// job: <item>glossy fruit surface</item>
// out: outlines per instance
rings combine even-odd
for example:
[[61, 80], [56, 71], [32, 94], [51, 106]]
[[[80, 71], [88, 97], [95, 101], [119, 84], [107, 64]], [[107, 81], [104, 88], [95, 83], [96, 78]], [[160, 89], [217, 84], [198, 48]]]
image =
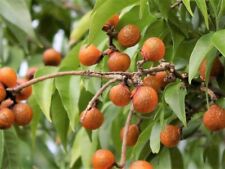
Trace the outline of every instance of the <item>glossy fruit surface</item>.
[[108, 150], [104, 149], [101, 149], [96, 151], [92, 158], [92, 164], [94, 169], [110, 169], [112, 168], [114, 163], [115, 163], [115, 158], [112, 152]]
[[[131, 146], [135, 145], [138, 139], [140, 131], [139, 130], [138, 126], [135, 124], [131, 124], [133, 125], [129, 125], [127, 137], [127, 142], [125, 143], [129, 146]], [[120, 132], [120, 136], [121, 140], [123, 140], [124, 128], [122, 128]]]
[[37, 68], [38, 67], [30, 67], [27, 71], [26, 75], [25, 76], [26, 79], [29, 80], [33, 79], [35, 72], [36, 74]]
[[17, 78], [16, 72], [11, 68], [9, 67], [2, 67], [4, 68], [0, 68], [0, 82], [3, 84], [7, 87], [14, 87], [16, 86]]
[[13, 110], [13, 112], [15, 116], [15, 122], [17, 125], [21, 125], [23, 126], [29, 124], [31, 122], [33, 113], [31, 108], [28, 104], [24, 103], [19, 103], [15, 105], [12, 110]]
[[129, 56], [127, 54], [119, 52], [113, 52], [110, 56], [108, 62], [108, 67], [110, 71], [125, 71], [129, 68], [130, 64], [131, 61]]
[[158, 61], [162, 59], [164, 57], [165, 53], [165, 46], [163, 41], [159, 38], [155, 37], [152, 37], [150, 38], [145, 41], [141, 50], [141, 54], [145, 60], [154, 61]]
[[154, 76], [150, 75], [150, 76], [145, 77], [143, 81], [143, 83], [145, 86], [149, 86], [156, 90], [158, 92], [159, 92], [161, 87], [160, 83], [157, 79], [156, 76]]
[[55, 66], [59, 65], [61, 61], [61, 56], [62, 58], [61, 54], [54, 49], [52, 48], [48, 48], [50, 49], [46, 49], [43, 54], [43, 61], [45, 65], [54, 66]]
[[87, 111], [87, 112], [84, 118], [83, 119], [84, 113], [84, 112], [81, 113], [80, 120], [81, 123], [84, 128], [92, 130], [99, 128], [102, 124], [104, 120], [104, 116], [103, 115], [97, 108], [94, 107]]
[[120, 30], [120, 32], [118, 34], [117, 39], [118, 37], [118, 41], [122, 46], [126, 47], [130, 47], [133, 46], [138, 43], [138, 40], [139, 42], [141, 36], [139, 28], [135, 25], [130, 24], [125, 26]]
[[7, 108], [2, 108], [0, 111], [0, 129], [5, 129], [10, 128], [13, 123], [14, 123], [15, 117], [14, 113], [9, 109]]
[[160, 71], [162, 72], [157, 72], [155, 75], [156, 79], [159, 81], [161, 88], [164, 88], [168, 83], [167, 81], [166, 83], [166, 78], [168, 75], [169, 74], [165, 71]]
[[217, 131], [225, 128], [225, 109], [224, 109], [219, 106], [215, 104], [214, 104], [210, 106], [208, 110], [204, 113], [203, 120], [204, 125], [211, 131]]
[[[29, 98], [31, 96], [32, 92], [32, 86], [27, 86], [29, 87], [24, 88], [16, 95], [16, 99], [19, 100], [25, 100]], [[18, 85], [20, 85], [28, 81], [24, 79], [18, 79], [17, 82]]]
[[120, 15], [116, 14], [114, 15], [108, 20], [104, 26], [112, 26], [116, 27], [118, 25], [119, 21], [119, 16]]
[[130, 169], [153, 169], [152, 163], [151, 165], [149, 162], [142, 160], [140, 160], [138, 161], [133, 162], [129, 168]]
[[153, 112], [157, 106], [158, 104], [158, 97], [157, 93], [152, 87], [146, 86], [138, 86], [133, 93], [132, 104], [133, 102], [134, 109], [138, 112], [143, 113], [141, 114], [149, 113]]
[[117, 85], [113, 87], [112, 87], [109, 93], [109, 97], [110, 99], [115, 105], [120, 106], [124, 106], [128, 104], [129, 104], [129, 103], [131, 99], [131, 93], [129, 89], [125, 84], [122, 83]]
[[180, 128], [174, 125], [168, 125], [161, 131], [160, 136], [160, 140], [163, 145], [169, 148], [174, 147], [179, 143], [180, 137]]
[[98, 50], [96, 46], [92, 44], [86, 47], [81, 48], [79, 53], [79, 57], [80, 63], [86, 66], [90, 66], [96, 64], [99, 60], [101, 58], [101, 54], [102, 54], [100, 50]]
[[6, 91], [4, 86], [1, 82], [0, 85], [0, 102], [4, 100], [6, 97]]

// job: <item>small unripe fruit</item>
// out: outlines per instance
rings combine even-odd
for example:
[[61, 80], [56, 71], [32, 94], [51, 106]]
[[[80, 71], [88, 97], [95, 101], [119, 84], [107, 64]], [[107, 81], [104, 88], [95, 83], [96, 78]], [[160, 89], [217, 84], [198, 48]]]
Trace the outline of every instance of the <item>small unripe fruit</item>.
[[92, 158], [92, 164], [94, 169], [110, 169], [112, 168], [114, 163], [115, 163], [115, 158], [112, 152], [108, 150], [104, 149], [101, 149], [96, 151]]
[[133, 102], [134, 109], [138, 112], [143, 113], [141, 114], [149, 113], [153, 112], [157, 106], [158, 104], [158, 97], [157, 93], [152, 87], [146, 86], [138, 86], [133, 93], [132, 104]]
[[45, 50], [45, 52], [43, 54], [43, 61], [45, 65], [54, 66], [56, 66], [60, 64], [61, 60], [61, 54], [54, 49], [52, 48]]
[[129, 103], [131, 99], [130, 96], [131, 98], [131, 93], [128, 87], [123, 83], [122, 83], [120, 84], [119, 84], [111, 88], [109, 95], [110, 100], [116, 105], [119, 106], [124, 106], [128, 104], [129, 104]]
[[86, 47], [81, 48], [79, 53], [79, 57], [80, 63], [86, 66], [90, 66], [96, 64], [100, 59], [102, 54], [100, 50], [97, 49], [95, 45], [92, 44]]
[[8, 67], [2, 67], [4, 68], [0, 68], [0, 82], [7, 87], [15, 87], [16, 85], [17, 77], [16, 73], [12, 68]]
[[161, 87], [160, 83], [157, 79], [156, 76], [154, 76], [150, 75], [150, 76], [145, 77], [143, 81], [143, 83], [145, 86], [149, 86], [156, 90], [158, 92], [159, 92]]
[[[219, 74], [223, 72], [223, 66], [218, 57], [214, 60], [214, 61], [211, 68], [210, 77], [215, 77], [219, 75]], [[208, 60], [204, 59], [201, 64], [199, 68], [200, 79], [201, 78], [203, 80], [205, 80], [206, 76], [207, 62], [207, 61]]]
[[[16, 99], [19, 100], [23, 100], [27, 99], [31, 96], [32, 92], [32, 86], [27, 86], [29, 87], [24, 88], [16, 95]], [[20, 85], [26, 82], [28, 80], [22, 79], [18, 79], [17, 82], [18, 85]]]
[[145, 60], [154, 61], [158, 61], [164, 57], [165, 53], [165, 46], [162, 40], [156, 37], [152, 37], [150, 38], [145, 41], [141, 50], [141, 54]]
[[26, 75], [25, 76], [26, 79], [29, 80], [33, 79], [35, 72], [36, 74], [37, 68], [38, 67], [30, 67], [27, 71]]
[[110, 56], [108, 62], [108, 67], [110, 71], [125, 71], [129, 68], [130, 64], [131, 60], [130, 62], [130, 58], [127, 54], [118, 52], [113, 52]]
[[[133, 125], [129, 125], [128, 129], [127, 138], [126, 144], [129, 146], [131, 146], [135, 145], [138, 139], [140, 131], [139, 130], [138, 126], [135, 124], [131, 124]], [[123, 140], [124, 130], [124, 128], [122, 128], [120, 132], [120, 136], [121, 140]]]
[[86, 112], [86, 114], [84, 118], [83, 117], [85, 112], [82, 112], [80, 117], [80, 121], [83, 127], [87, 129], [93, 130], [99, 128], [102, 124], [104, 120], [104, 116], [103, 115], [97, 108], [94, 107], [92, 108]]
[[2, 108], [0, 111], [0, 129], [5, 129], [10, 128], [13, 123], [14, 123], [15, 117], [14, 113], [9, 109], [7, 108]]
[[1, 82], [0, 85], [0, 102], [2, 102], [6, 97], [6, 91], [3, 84]]
[[214, 104], [210, 106], [208, 110], [204, 113], [203, 120], [204, 125], [211, 131], [217, 131], [225, 128], [225, 110], [217, 105], [215, 104]]
[[149, 162], [142, 160], [140, 160], [138, 161], [133, 162], [129, 168], [130, 169], [153, 169], [152, 163], [151, 165]]
[[160, 136], [160, 140], [163, 145], [169, 148], [174, 147], [179, 143], [180, 137], [180, 128], [174, 125], [168, 125], [166, 126], [165, 126], [164, 130], [161, 131]]
[[115, 15], [114, 15], [108, 20], [104, 26], [107, 27], [111, 27], [112, 26], [116, 27], [118, 25], [119, 21], [119, 15], [117, 14]]
[[129, 47], [133, 46], [138, 43], [138, 40], [139, 42], [141, 36], [139, 28], [135, 25], [130, 24], [125, 26], [120, 30], [120, 32], [118, 34], [118, 41], [121, 45], [125, 47]]
[[12, 110], [13, 110], [13, 112], [15, 116], [15, 122], [17, 125], [21, 125], [24, 126], [30, 123], [32, 119], [32, 115], [33, 115], [31, 107], [28, 104], [24, 103], [19, 103], [15, 105]]

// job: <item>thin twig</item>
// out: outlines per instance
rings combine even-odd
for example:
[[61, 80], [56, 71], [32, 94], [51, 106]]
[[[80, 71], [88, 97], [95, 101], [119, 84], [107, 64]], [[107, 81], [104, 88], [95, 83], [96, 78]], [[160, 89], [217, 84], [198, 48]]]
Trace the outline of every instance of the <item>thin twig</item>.
[[112, 79], [110, 80], [101, 87], [95, 95], [90, 101], [87, 106], [82, 117], [81, 116], [81, 121], [82, 121], [84, 120], [88, 110], [89, 110], [93, 107], [100, 95], [104, 92], [106, 88], [110, 86], [110, 85], [118, 80], [119, 79]]
[[217, 97], [214, 92], [210, 89], [204, 86], [202, 86], [201, 85], [200, 90], [207, 93], [213, 101], [217, 100]]

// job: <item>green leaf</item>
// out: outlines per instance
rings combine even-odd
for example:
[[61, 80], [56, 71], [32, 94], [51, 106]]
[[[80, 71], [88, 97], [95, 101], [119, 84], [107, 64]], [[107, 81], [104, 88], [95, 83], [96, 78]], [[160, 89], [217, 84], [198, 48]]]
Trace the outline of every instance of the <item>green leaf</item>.
[[[38, 104], [48, 120], [51, 121], [50, 112], [51, 101], [54, 88], [54, 79], [49, 79], [40, 82], [33, 85], [33, 92], [36, 100]], [[45, 75], [53, 73], [57, 71], [57, 68], [53, 67], [46, 67], [38, 69], [38, 70], [35, 75], [35, 77], [39, 77]]]
[[[68, 115], [69, 120], [71, 129], [75, 130], [74, 129], [75, 125], [78, 124], [79, 120], [79, 114], [80, 112], [78, 104], [80, 95], [80, 77], [78, 76], [62, 76], [64, 77], [59, 77], [55, 80], [55, 84], [60, 96], [65, 109]], [[66, 68], [64, 68], [62, 69], [59, 70], [61, 71], [69, 70]]]
[[145, 10], [147, 2], [149, 1], [147, 0], [140, 0], [140, 7], [139, 18], [142, 19], [144, 15]]
[[189, 83], [191, 83], [192, 79], [195, 77], [198, 72], [199, 67], [202, 61], [206, 56], [209, 51], [213, 49], [213, 46], [211, 42], [211, 38], [213, 34], [214, 33], [208, 33], [210, 34], [203, 35], [197, 42], [194, 48], [190, 57], [189, 66]]
[[60, 98], [59, 93], [56, 91], [52, 97], [51, 112], [52, 121], [55, 127], [58, 134], [63, 145], [65, 150], [66, 150], [67, 140], [67, 136], [69, 125], [69, 120], [67, 116], [67, 113], [63, 106], [62, 101]]
[[4, 132], [2, 131], [0, 131], [0, 167], [1, 169], [3, 164], [2, 161], [3, 163], [4, 153]]
[[205, 22], [207, 28], [209, 29], [208, 15], [206, 1], [204, 0], [195, 0], [197, 4], [197, 5], [199, 8], [204, 18]]
[[155, 2], [156, 2], [159, 8], [161, 14], [164, 18], [168, 18], [168, 14], [170, 9], [171, 1], [166, 0], [160, 1], [156, 0]]
[[169, 150], [167, 148], [163, 148], [157, 156], [155, 156], [155, 158], [151, 161], [154, 167], [154, 169], [173, 169], [171, 165], [171, 159]]
[[153, 154], [154, 153], [158, 153], [160, 149], [160, 135], [161, 127], [159, 123], [155, 123], [152, 129], [150, 137], [150, 146]]
[[192, 15], [193, 17], [193, 13], [190, 5], [190, 0], [182, 0], [183, 3], [187, 9], [191, 16]]
[[172, 169], [184, 169], [183, 158], [181, 153], [178, 148], [173, 148], [171, 149], [170, 150], [171, 159], [172, 165]]
[[166, 103], [168, 103], [170, 107], [174, 112], [178, 118], [182, 121], [182, 122], [186, 127], [186, 121], [185, 104], [185, 97], [187, 93], [186, 89], [183, 83], [179, 82], [176, 82], [169, 84], [166, 88], [164, 92], [164, 96]]
[[219, 153], [219, 149], [218, 145], [211, 145], [205, 149], [204, 154], [206, 161], [207, 162], [208, 162], [213, 169], [219, 169], [219, 158], [220, 160]]
[[221, 52], [224, 57], [225, 55], [225, 45], [224, 38], [223, 38], [225, 35], [225, 29], [215, 32], [213, 36], [212, 37], [212, 42], [215, 47]]

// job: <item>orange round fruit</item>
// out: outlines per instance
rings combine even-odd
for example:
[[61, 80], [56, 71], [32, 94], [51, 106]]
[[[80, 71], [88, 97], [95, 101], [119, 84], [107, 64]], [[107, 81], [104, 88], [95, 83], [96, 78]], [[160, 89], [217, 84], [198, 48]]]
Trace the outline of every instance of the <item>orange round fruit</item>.
[[108, 150], [104, 149], [101, 149], [96, 151], [92, 158], [92, 164], [94, 169], [111, 169], [113, 166], [115, 162], [115, 158], [112, 152]]
[[149, 86], [156, 90], [158, 92], [159, 92], [161, 87], [160, 83], [156, 77], [157, 76], [153, 76], [152, 75], [145, 77], [143, 81], [143, 83], [145, 86]]
[[164, 57], [165, 53], [165, 46], [163, 41], [159, 38], [155, 37], [152, 37], [150, 38], [145, 41], [141, 50], [141, 54], [145, 60], [154, 61], [158, 61], [162, 59]]
[[152, 87], [146, 86], [138, 86], [133, 93], [132, 104], [133, 102], [134, 109], [138, 112], [143, 113], [141, 114], [149, 113], [153, 112], [157, 106], [158, 104], [158, 97], [157, 93]]
[[12, 68], [8, 67], [2, 67], [4, 68], [0, 68], [0, 82], [7, 87], [15, 87], [16, 85], [17, 77], [16, 73]]
[[179, 143], [180, 137], [180, 128], [174, 125], [168, 125], [166, 126], [165, 126], [164, 130], [161, 131], [160, 136], [160, 140], [163, 145], [169, 148], [174, 147]]
[[[138, 139], [140, 132], [138, 126], [135, 124], [131, 124], [133, 125], [129, 125], [127, 136], [127, 140], [126, 143], [128, 146], [132, 146], [135, 145]], [[123, 140], [124, 130], [124, 128], [122, 128], [120, 132], [120, 136], [121, 140]]]
[[117, 85], [113, 87], [112, 87], [109, 93], [109, 97], [110, 99], [115, 105], [120, 106], [124, 106], [128, 104], [129, 104], [129, 103], [131, 99], [130, 96], [131, 98], [131, 93], [128, 87], [123, 83]]
[[119, 43], [123, 46], [125, 47], [129, 47], [133, 46], [138, 43], [139, 39], [140, 41], [141, 34], [139, 28], [135, 25], [130, 24], [125, 26], [124, 26], [120, 31], [118, 34], [117, 38]]
[[219, 106], [215, 104], [213, 104], [213, 106], [212, 104], [204, 114], [203, 119], [203, 121], [204, 125], [211, 131], [217, 131], [225, 128], [225, 109], [224, 109]]
[[152, 163], [151, 165], [149, 162], [142, 160], [138, 160], [140, 161], [136, 161], [131, 164], [129, 168], [130, 169], [153, 169]]
[[119, 21], [119, 16], [120, 15], [116, 14], [114, 15], [108, 20], [104, 26], [108, 27], [112, 26], [116, 27], [118, 25]]
[[104, 116], [103, 115], [97, 108], [94, 107], [92, 108], [86, 112], [86, 114], [84, 118], [83, 117], [85, 112], [82, 112], [80, 117], [80, 121], [83, 127], [87, 129], [93, 130], [99, 128], [102, 124], [104, 120]]
[[13, 112], [15, 115], [15, 122], [17, 125], [21, 125], [24, 126], [30, 123], [32, 119], [32, 115], [33, 115], [31, 107], [28, 104], [24, 103], [19, 103], [15, 105], [12, 110], [13, 110]]
[[14, 113], [9, 109], [7, 108], [2, 108], [0, 111], [0, 129], [5, 129], [10, 128], [13, 123], [14, 123], [15, 117]]
[[129, 56], [127, 54], [118, 52], [114, 52], [111, 54], [110, 55], [108, 62], [108, 67], [110, 71], [125, 71], [129, 68], [130, 64], [131, 61]]
[[7, 94], [6, 95], [6, 91], [3, 84], [1, 82], [0, 85], [0, 102], [1, 102], [5, 99]]
[[[32, 92], [32, 86], [27, 86], [29, 87], [24, 88], [16, 95], [16, 99], [19, 100], [23, 100], [27, 99], [31, 96]], [[18, 79], [17, 82], [18, 85], [20, 85], [28, 81], [24, 79]]]
[[33, 79], [35, 72], [36, 74], [37, 68], [38, 67], [30, 67], [27, 71], [26, 75], [25, 76], [26, 79], [29, 80]]
[[[214, 77], [213, 76], [215, 77], [219, 75], [219, 74], [223, 72], [223, 66], [218, 57], [216, 57], [212, 65], [211, 71], [210, 73], [210, 77]], [[205, 80], [206, 76], [207, 62], [207, 61], [208, 60], [204, 59], [201, 64], [199, 68], [200, 79], [201, 78], [203, 80]]]
[[46, 49], [43, 54], [43, 61], [45, 65], [53, 66], [57, 66], [59, 65], [61, 61], [61, 56], [62, 58], [61, 54], [54, 49], [52, 48], [48, 48], [50, 49]]

